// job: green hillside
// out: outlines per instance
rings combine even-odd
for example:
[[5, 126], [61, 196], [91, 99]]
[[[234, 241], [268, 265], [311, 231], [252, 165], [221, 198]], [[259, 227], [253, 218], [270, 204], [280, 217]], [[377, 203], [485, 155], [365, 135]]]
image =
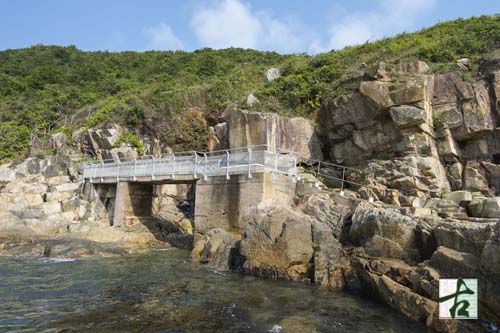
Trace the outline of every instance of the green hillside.
[[[0, 51], [0, 161], [26, 155], [30, 135], [34, 134], [43, 140], [51, 133], [62, 130], [70, 132], [82, 126], [90, 127], [110, 121], [121, 123], [136, 133], [157, 137], [176, 149], [202, 149], [206, 143], [206, 123], [214, 123], [218, 114], [230, 103], [242, 104], [249, 93], [253, 91], [261, 101], [253, 108], [260, 111], [274, 111], [279, 113], [309, 116], [314, 114], [324, 101], [357, 88], [355, 82], [346, 79], [355, 73], [362, 64], [369, 70], [377, 62], [397, 63], [401, 59], [419, 59], [428, 62], [434, 72], [456, 70], [455, 59], [469, 57], [477, 67], [482, 57], [500, 46], [500, 16], [484, 16], [476, 18], [441, 23], [431, 28], [416, 32], [314, 56], [302, 55], [281, 55], [276, 53], [232, 48], [218, 51], [207, 49], [189, 52], [84, 52], [73, 46], [66, 47], [37, 45], [30, 48]], [[264, 72], [270, 67], [279, 67], [284, 76], [268, 84], [264, 84]]]

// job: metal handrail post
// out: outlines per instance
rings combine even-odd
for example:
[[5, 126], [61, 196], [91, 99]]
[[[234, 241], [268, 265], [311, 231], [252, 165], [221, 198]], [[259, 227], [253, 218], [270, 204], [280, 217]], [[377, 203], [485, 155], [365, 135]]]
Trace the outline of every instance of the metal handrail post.
[[120, 160], [118, 160], [117, 165], [116, 181], [119, 182], [119, 178], [120, 166]]
[[152, 166], [151, 179], [154, 180], [155, 178], [155, 158], [153, 155], [152, 160]]
[[197, 179], [197, 154], [198, 153], [194, 152], [194, 162], [193, 177], [195, 179]]
[[294, 156], [293, 173], [293, 183], [296, 183], [298, 179], [297, 174], [298, 173], [297, 166], [297, 158], [298, 157]]
[[103, 182], [103, 175], [104, 163], [105, 162], [101, 161], [101, 171], [100, 182]]
[[171, 178], [174, 179], [175, 179], [175, 166], [176, 158], [174, 153], [172, 153], [172, 173]]
[[273, 175], [273, 179], [277, 179], [278, 165], [278, 154], [279, 154], [277, 149], [275, 149], [275, 162]]
[[203, 153], [204, 157], [204, 181], [207, 181], [208, 180], [207, 173], [207, 160], [208, 158], [206, 153], [205, 152]]
[[230, 154], [228, 150], [226, 150], [226, 156], [227, 154], [226, 161], [226, 179], [228, 180], [230, 179], [229, 172], [229, 164]]
[[248, 147], [248, 179], [252, 179], [251, 168], [252, 151], [250, 147]]
[[341, 190], [342, 192], [344, 188], [345, 174], [345, 168], [344, 166], [342, 173], [342, 179], [341, 186]]
[[136, 166], [137, 162], [135, 157], [134, 157], [133, 172], [133, 180], [136, 181]]

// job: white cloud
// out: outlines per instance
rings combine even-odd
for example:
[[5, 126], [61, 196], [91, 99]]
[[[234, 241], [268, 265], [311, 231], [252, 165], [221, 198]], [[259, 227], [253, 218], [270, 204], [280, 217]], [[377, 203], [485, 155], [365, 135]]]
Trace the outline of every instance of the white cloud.
[[168, 24], [162, 22], [158, 26], [145, 28], [143, 32], [148, 36], [149, 40], [147, 47], [150, 49], [159, 50], [178, 50], [183, 48], [183, 44], [181, 40], [177, 37], [171, 28]]
[[293, 22], [289, 19], [287, 20], [275, 18], [270, 12], [264, 11], [255, 11], [246, 3], [240, 0], [220, 0], [198, 8], [193, 15], [190, 24], [198, 40], [202, 47], [209, 47], [217, 49], [231, 47], [251, 48], [265, 50], [274, 50], [284, 52], [297, 52], [301, 50], [305, 44], [301, 35], [294, 32], [301, 26], [297, 22]]
[[329, 30], [329, 37], [325, 47], [317, 42], [311, 43], [311, 49], [315, 52], [319, 52], [326, 51], [330, 49], [340, 49], [349, 45], [354, 45], [396, 34], [405, 30], [414, 28], [416, 18], [427, 10], [431, 9], [435, 4], [435, 0], [379, 0], [376, 9], [369, 12], [360, 12], [348, 13], [342, 10], [342, 15], [332, 24]]

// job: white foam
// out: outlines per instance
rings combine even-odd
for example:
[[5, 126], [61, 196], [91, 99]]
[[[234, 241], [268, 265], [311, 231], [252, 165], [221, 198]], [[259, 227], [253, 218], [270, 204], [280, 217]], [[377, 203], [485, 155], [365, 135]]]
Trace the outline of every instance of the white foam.
[[274, 333], [280, 333], [282, 329], [282, 327], [276, 324], [272, 327], [272, 329], [267, 332]]
[[45, 262], [55, 263], [70, 262], [76, 261], [79, 259], [71, 258], [64, 258], [52, 257], [50, 258], [46, 258], [40, 259], [40, 261]]

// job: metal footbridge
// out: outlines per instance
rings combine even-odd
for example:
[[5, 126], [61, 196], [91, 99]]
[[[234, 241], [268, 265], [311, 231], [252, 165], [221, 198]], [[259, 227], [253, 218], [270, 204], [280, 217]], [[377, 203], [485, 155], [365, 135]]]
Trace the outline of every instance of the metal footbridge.
[[[169, 153], [158, 156], [143, 156], [131, 159], [91, 161], [84, 164], [83, 171], [83, 178], [92, 183], [116, 183], [121, 181], [136, 182], [193, 181], [200, 179], [206, 180], [210, 177], [225, 176], [227, 180], [233, 175], [246, 175], [250, 180], [255, 173], [269, 172], [275, 175], [289, 175], [294, 182], [300, 180], [302, 173], [311, 173], [315, 175], [340, 181], [342, 189], [346, 184], [361, 186], [356, 182], [347, 180], [347, 171], [359, 171], [358, 170], [339, 165], [319, 161], [302, 159], [297, 153], [265, 145], [259, 145], [240, 148], [234, 148], [220, 151], [202, 152], [193, 151], [187, 152]], [[299, 162], [307, 168], [298, 167]]]

